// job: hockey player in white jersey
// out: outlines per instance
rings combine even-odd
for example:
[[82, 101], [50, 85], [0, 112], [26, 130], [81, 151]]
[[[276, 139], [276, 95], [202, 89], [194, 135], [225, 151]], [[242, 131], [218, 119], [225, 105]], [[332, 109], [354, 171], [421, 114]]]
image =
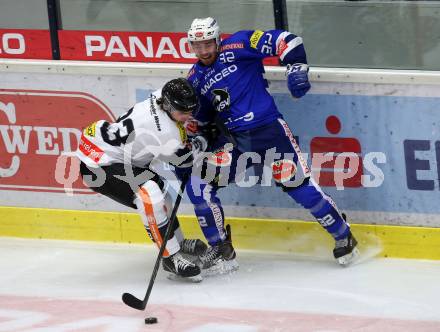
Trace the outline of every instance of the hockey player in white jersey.
[[[192, 166], [192, 155], [197, 151], [206, 148], [206, 144], [196, 137], [192, 143], [188, 141], [183, 125], [198, 107], [198, 100], [194, 90], [185, 78], [178, 78], [167, 82], [162, 89], [155, 92], [146, 100], [137, 104], [113, 123], [101, 120], [89, 125], [83, 132], [77, 153], [81, 163], [80, 171], [86, 184], [95, 191], [138, 211], [150, 238], [160, 247], [163, 241], [172, 208], [170, 194], [166, 191], [164, 178], [154, 171], [155, 164], [166, 162], [181, 168]], [[181, 277], [198, 278], [201, 272], [199, 267], [180, 254], [185, 253], [197, 256], [206, 250], [206, 245], [198, 239], [184, 239], [177, 220], [174, 228], [166, 245], [163, 262], [164, 269]]]

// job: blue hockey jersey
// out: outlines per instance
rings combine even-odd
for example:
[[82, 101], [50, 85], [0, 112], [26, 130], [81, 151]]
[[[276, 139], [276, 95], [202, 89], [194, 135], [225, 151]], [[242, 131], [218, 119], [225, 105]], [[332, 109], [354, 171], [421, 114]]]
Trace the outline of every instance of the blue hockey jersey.
[[248, 30], [237, 32], [221, 42], [218, 57], [212, 65], [206, 66], [199, 61], [191, 68], [188, 74], [188, 79], [199, 94], [201, 106], [195, 117], [202, 122], [212, 121], [217, 114], [231, 132], [243, 131], [262, 126], [282, 116], [276, 106], [273, 98], [268, 91], [268, 81], [263, 77], [264, 69], [262, 61], [265, 57], [278, 56], [283, 65], [298, 63], [307, 63], [305, 52], [301, 38], [289, 32], [281, 30]]

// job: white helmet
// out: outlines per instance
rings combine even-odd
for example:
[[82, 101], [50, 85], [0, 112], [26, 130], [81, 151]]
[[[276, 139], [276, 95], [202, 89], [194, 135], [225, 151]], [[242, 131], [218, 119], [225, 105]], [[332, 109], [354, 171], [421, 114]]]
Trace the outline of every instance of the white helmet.
[[215, 19], [211, 17], [206, 18], [195, 18], [192, 23], [190, 28], [188, 31], [188, 39], [190, 42], [207, 40], [215, 39], [218, 46], [220, 43], [220, 28]]

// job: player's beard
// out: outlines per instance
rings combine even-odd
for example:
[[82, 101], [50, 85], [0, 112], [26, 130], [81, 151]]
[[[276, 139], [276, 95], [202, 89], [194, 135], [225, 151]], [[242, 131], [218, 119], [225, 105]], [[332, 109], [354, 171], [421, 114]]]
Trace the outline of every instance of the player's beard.
[[215, 61], [217, 57], [217, 52], [212, 52], [214, 53], [209, 53], [209, 55], [202, 57], [203, 56], [199, 56], [199, 60], [206, 66], [208, 66], [212, 65]]

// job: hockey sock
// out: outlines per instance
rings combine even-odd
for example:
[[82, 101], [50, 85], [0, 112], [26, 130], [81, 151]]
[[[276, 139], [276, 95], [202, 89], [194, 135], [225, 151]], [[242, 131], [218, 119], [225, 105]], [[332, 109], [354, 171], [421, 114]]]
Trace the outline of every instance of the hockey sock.
[[[169, 220], [168, 219], [167, 212], [164, 203], [164, 196], [158, 185], [153, 181], [148, 181], [139, 189], [135, 203], [136, 205], [145, 227], [149, 235], [154, 241], [159, 249], [163, 242]], [[179, 243], [174, 233], [174, 230], [179, 227], [178, 222], [174, 222], [174, 227], [167, 242], [163, 257], [167, 257], [176, 253], [180, 248]]]
[[323, 192], [319, 186], [313, 179], [310, 179], [302, 184], [302, 185], [287, 192], [289, 196], [293, 198], [297, 203], [301, 204], [304, 208], [308, 209], [326, 231], [331, 234], [334, 239], [338, 240], [346, 237], [350, 230], [349, 226], [342, 217], [335, 204], [331, 198]]
[[[198, 181], [196, 177], [191, 177], [192, 185], [187, 186], [187, 194], [194, 206], [195, 213], [197, 217], [199, 224], [206, 239], [211, 246], [218, 244], [226, 239], [226, 233], [224, 229], [224, 213], [220, 201], [216, 195], [217, 191], [215, 187]], [[192, 189], [196, 186], [197, 187], [196, 191]], [[196, 196], [195, 192], [201, 193]]]

